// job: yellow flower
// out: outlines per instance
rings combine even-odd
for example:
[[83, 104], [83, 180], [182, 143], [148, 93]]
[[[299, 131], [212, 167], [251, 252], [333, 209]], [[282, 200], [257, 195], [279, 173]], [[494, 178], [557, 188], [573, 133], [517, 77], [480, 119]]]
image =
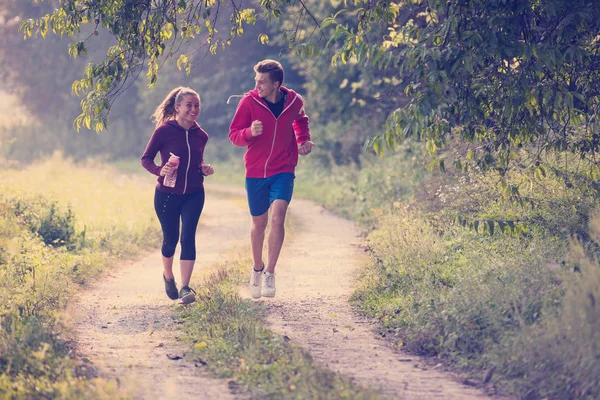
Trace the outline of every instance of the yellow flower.
[[199, 349], [201, 349], [207, 346], [207, 343], [203, 341], [201, 342], [200, 342], [196, 344], [195, 344], [194, 348]]

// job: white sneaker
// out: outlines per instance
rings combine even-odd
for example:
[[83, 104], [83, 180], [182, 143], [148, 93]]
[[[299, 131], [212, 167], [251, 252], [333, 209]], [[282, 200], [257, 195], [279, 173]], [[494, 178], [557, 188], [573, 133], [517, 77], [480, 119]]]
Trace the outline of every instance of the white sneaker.
[[265, 297], [274, 297], [276, 292], [275, 283], [275, 273], [265, 272], [264, 275], [264, 281], [262, 287], [261, 295]]
[[257, 271], [253, 269], [252, 268], [252, 272], [250, 282], [250, 289], [252, 298], [257, 299], [261, 297], [261, 287], [263, 271]]

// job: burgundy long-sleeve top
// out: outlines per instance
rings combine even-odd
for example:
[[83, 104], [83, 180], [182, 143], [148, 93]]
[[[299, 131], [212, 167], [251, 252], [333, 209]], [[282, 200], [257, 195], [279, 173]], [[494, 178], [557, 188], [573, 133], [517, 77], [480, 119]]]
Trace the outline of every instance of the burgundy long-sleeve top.
[[[178, 194], [184, 194], [193, 192], [203, 188], [204, 176], [201, 169], [204, 150], [209, 137], [207, 133], [196, 123], [190, 128], [186, 130], [175, 121], [171, 120], [157, 128], [152, 135], [141, 158], [141, 165], [152, 174], [157, 175], [157, 189], [162, 192]], [[175, 187], [168, 187], [163, 185], [164, 177], [160, 176], [160, 171], [170, 158], [170, 152], [180, 158]], [[156, 165], [154, 161], [157, 153], [160, 153], [161, 165]]]

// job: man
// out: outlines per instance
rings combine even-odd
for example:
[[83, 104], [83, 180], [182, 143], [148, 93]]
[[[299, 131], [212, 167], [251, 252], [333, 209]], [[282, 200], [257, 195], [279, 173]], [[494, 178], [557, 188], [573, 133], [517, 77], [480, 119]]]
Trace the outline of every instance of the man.
[[[248, 147], [244, 159], [246, 171], [246, 187], [249, 206], [252, 219], [251, 234], [251, 242], [253, 261], [253, 269], [250, 282], [251, 296], [255, 298], [275, 296], [275, 268], [285, 236], [284, 226], [287, 209], [292, 197], [295, 170], [299, 155], [308, 155], [315, 144], [310, 139], [309, 120], [304, 111], [304, 101], [296, 92], [282, 86], [285, 73], [280, 63], [273, 60], [263, 60], [254, 66], [255, 75], [255, 89], [245, 94], [241, 99], [230, 126], [229, 138], [234, 145]], [[271, 209], [270, 232], [268, 239], [268, 258], [266, 266], [263, 261], [263, 246], [269, 211]]]

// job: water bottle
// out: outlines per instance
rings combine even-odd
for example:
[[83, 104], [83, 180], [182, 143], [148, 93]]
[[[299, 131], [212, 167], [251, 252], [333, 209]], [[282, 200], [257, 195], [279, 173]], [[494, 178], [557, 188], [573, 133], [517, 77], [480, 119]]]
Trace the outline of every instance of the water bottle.
[[175, 187], [177, 175], [177, 170], [179, 163], [179, 157], [175, 155], [172, 153], [170, 153], [170, 157], [168, 161], [169, 163], [175, 167], [171, 172], [164, 176], [163, 185], [169, 187]]

